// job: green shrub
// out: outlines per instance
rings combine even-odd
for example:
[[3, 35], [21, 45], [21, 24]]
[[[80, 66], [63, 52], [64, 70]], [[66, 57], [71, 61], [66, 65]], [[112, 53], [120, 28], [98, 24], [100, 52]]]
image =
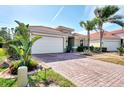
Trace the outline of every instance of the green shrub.
[[28, 65], [28, 70], [30, 71], [36, 69], [37, 69], [38, 64], [39, 63], [34, 60], [31, 60]]
[[2, 48], [3, 44], [4, 43], [0, 42], [0, 48]]
[[106, 47], [102, 47], [102, 52], [107, 52], [107, 48]]
[[[88, 50], [88, 46], [79, 46], [77, 49], [78, 52], [85, 52], [83, 51]], [[90, 51], [93, 52], [99, 52], [100, 51], [100, 47], [98, 47], [90, 46]], [[103, 47], [102, 50], [102, 52], [107, 52], [107, 48], [105, 47]]]
[[[94, 48], [93, 52], [97, 52], [96, 53], [100, 52], [100, 47], [94, 47]], [[106, 47], [102, 47], [102, 52], [107, 52], [107, 48]]]
[[7, 47], [7, 51], [11, 58], [15, 60], [19, 60], [20, 58], [16, 51], [16, 50], [11, 47], [10, 48], [10, 44], [13, 44], [17, 46], [20, 46], [20, 42], [18, 41], [12, 41], [8, 44], [6, 44]]
[[93, 51], [94, 50], [94, 46], [90, 46], [90, 51]]
[[98, 47], [94, 47], [94, 48], [93, 52], [98, 53], [100, 52], [100, 48]]
[[124, 47], [120, 46], [122, 47], [118, 48], [117, 49], [120, 56], [123, 56], [124, 52]]
[[6, 50], [4, 48], [0, 48], [0, 56], [6, 56], [7, 54]]
[[[18, 61], [13, 61], [10, 67], [10, 73], [15, 75], [16, 74], [17, 74], [18, 67], [23, 66], [23, 64], [20, 60]], [[38, 64], [39, 63], [34, 60], [31, 60], [29, 63], [28, 65], [27, 63], [28, 71], [31, 71], [37, 69]]]
[[13, 74], [17, 74], [17, 71], [18, 67], [22, 65], [22, 62], [20, 61], [13, 61], [10, 67], [10, 73]]
[[79, 46], [77, 49], [78, 52], [83, 52], [84, 51], [83, 46]]

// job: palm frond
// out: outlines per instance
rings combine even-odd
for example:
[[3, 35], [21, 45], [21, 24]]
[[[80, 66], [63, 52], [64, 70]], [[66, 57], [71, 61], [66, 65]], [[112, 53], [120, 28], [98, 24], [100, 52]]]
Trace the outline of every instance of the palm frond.
[[81, 20], [80, 25], [82, 27], [86, 26], [86, 24], [83, 20], [82, 22]]
[[97, 17], [101, 17], [102, 13], [100, 9], [100, 8], [97, 7], [94, 11], [95, 16]]
[[36, 37], [32, 38], [32, 39], [31, 41], [33, 46], [34, 42], [41, 38], [41, 36], [34, 36]]
[[119, 9], [119, 7], [114, 5], [110, 5], [106, 6], [102, 8], [101, 7], [102, 14], [103, 19], [104, 18], [108, 18], [116, 13]]
[[122, 27], [124, 27], [124, 22], [119, 20], [114, 20], [110, 22], [113, 23], [117, 24]]
[[18, 25], [22, 25], [21, 24], [19, 21], [15, 20], [15, 21]]
[[87, 20], [86, 22], [82, 21], [80, 22], [80, 26], [85, 28], [87, 31], [91, 31], [97, 28], [95, 27], [97, 23], [97, 20], [95, 19], [91, 20]]
[[14, 49], [17, 53], [18, 54], [20, 55], [20, 50], [17, 46], [10, 44], [9, 46]]
[[111, 17], [110, 16], [109, 20], [119, 20], [124, 18], [124, 16], [122, 15], [115, 15]]
[[94, 15], [95, 13], [96, 17], [99, 17], [103, 19], [104, 18], [108, 18], [115, 14], [119, 9], [119, 7], [114, 5], [110, 5], [106, 6], [103, 7], [97, 8], [94, 10]]

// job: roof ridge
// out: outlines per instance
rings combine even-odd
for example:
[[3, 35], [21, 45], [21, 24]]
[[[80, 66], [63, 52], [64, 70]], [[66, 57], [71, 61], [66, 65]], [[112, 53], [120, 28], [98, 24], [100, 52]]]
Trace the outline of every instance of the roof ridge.
[[59, 31], [60, 33], [60, 31], [54, 28], [46, 26], [39, 25], [37, 26], [31, 25], [33, 26], [28, 26], [31, 27], [42, 27], [55, 30], [55, 31]]

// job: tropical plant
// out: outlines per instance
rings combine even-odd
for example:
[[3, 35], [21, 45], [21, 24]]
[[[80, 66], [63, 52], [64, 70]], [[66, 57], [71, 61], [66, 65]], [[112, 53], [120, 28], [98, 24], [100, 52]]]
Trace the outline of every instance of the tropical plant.
[[120, 15], [115, 15], [115, 12], [116, 14], [119, 9], [119, 7], [118, 6], [114, 6], [113, 4], [113, 6], [109, 5], [107, 6], [105, 6], [100, 8], [96, 8], [94, 12], [96, 17], [98, 26], [98, 30], [100, 31], [100, 52], [102, 52], [102, 42], [104, 33], [103, 24], [107, 22], [113, 23], [117, 24], [121, 26], [124, 26], [123, 22], [120, 20], [124, 17]]
[[[22, 66], [24, 64], [19, 60], [15, 60], [14, 62], [13, 60], [10, 66], [9, 65], [10, 73], [15, 75], [15, 73], [16, 75], [18, 71], [18, 67]], [[38, 64], [38, 62], [34, 60], [32, 60], [28, 63], [27, 68], [28, 66], [28, 71], [31, 71], [36, 69]]]
[[124, 52], [124, 47], [122, 46], [118, 48], [117, 49], [120, 56], [123, 56]]
[[41, 36], [37, 36], [31, 39], [30, 34], [29, 25], [25, 25], [25, 24], [18, 21], [14, 21], [20, 26], [16, 27], [16, 35], [14, 40], [19, 42], [20, 44], [19, 45], [11, 44], [10, 43], [10, 48], [11, 46], [14, 50], [15, 48], [16, 53], [20, 56], [21, 62], [24, 64], [22, 65], [28, 66], [28, 65], [30, 62], [32, 57], [31, 52], [31, 48], [32, 46], [35, 42], [36, 41], [41, 38]]
[[89, 52], [90, 50], [90, 31], [94, 30], [96, 25], [96, 20], [88, 20], [85, 22], [86, 21], [81, 21], [80, 24], [80, 26], [86, 29], [87, 31], [87, 39], [88, 43], [87, 44]]

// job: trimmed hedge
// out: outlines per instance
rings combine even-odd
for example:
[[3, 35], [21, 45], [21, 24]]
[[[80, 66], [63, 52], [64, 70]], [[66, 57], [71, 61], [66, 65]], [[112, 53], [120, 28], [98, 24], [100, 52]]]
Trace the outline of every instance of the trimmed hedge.
[[[77, 49], [78, 52], [85, 52], [83, 51], [88, 49], [88, 46], [79, 46]], [[93, 52], [99, 52], [100, 51], [100, 47], [98, 47], [90, 46], [90, 50]], [[107, 48], [106, 47], [102, 47], [102, 52], [107, 52]]]

